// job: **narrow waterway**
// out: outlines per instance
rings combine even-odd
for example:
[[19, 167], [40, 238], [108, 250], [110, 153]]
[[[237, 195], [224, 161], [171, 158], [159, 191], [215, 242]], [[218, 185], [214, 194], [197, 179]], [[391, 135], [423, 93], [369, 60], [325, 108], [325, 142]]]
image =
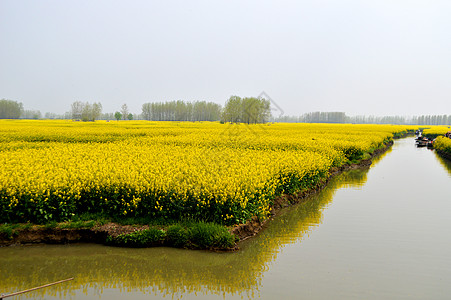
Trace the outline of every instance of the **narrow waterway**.
[[305, 203], [282, 211], [258, 236], [241, 243], [241, 251], [233, 253], [216, 253], [166, 248], [128, 249], [86, 244], [66, 245], [48, 245], [0, 248], [0, 294], [12, 292], [71, 277], [72, 281], [12, 299], [180, 299], [202, 298], [235, 299], [249, 298], [278, 299], [300, 298], [307, 299], [449, 299], [451, 292], [451, 184], [451, 163], [437, 156], [432, 150], [415, 148], [413, 138], [397, 140], [392, 149], [377, 159], [369, 169], [349, 171], [333, 178], [328, 186]]

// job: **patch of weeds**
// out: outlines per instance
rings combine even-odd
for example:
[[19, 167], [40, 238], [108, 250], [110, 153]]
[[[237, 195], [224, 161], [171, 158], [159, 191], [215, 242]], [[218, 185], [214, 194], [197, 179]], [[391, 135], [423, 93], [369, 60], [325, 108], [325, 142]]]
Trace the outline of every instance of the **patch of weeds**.
[[236, 237], [231, 233], [229, 231], [225, 226], [213, 223], [200, 222], [192, 224], [188, 230], [189, 232], [189, 239], [192, 244], [195, 248], [208, 249], [213, 248], [217, 248], [224, 249], [233, 247], [235, 244]]
[[24, 223], [26, 224], [22, 224], [21, 229], [27, 230], [31, 229], [33, 225], [30, 223]]
[[8, 239], [12, 239], [13, 237], [18, 235], [18, 230], [24, 230], [29, 229], [33, 226], [32, 225], [31, 223], [23, 223], [25, 224], [20, 223], [10, 224], [7, 223], [0, 225], [0, 234], [4, 234]]
[[88, 228], [92, 228], [96, 225], [96, 221], [91, 220], [89, 221], [81, 221], [80, 219], [80, 221], [61, 223], [60, 223], [58, 227], [62, 229], [77, 229]]
[[183, 247], [187, 245], [189, 238], [189, 234], [188, 230], [184, 227], [178, 224], [173, 225], [169, 226], [166, 232], [166, 239], [169, 245], [176, 247]]
[[114, 222], [121, 225], [146, 225], [150, 223], [151, 222], [151, 218], [149, 217], [130, 217], [124, 218], [118, 217], [120, 218], [114, 218], [113, 221]]
[[11, 224], [2, 224], [4, 225], [0, 225], [0, 233], [4, 235], [9, 239], [12, 239], [13, 237], [13, 226], [12, 228]]
[[155, 228], [149, 228], [149, 229], [138, 231], [133, 232], [129, 234], [122, 234], [115, 237], [108, 236], [106, 243], [111, 245], [133, 247], [145, 247], [158, 245], [162, 244], [166, 235], [165, 231]]
[[44, 228], [47, 229], [53, 229], [57, 227], [58, 225], [59, 224], [55, 221], [52, 221], [44, 225]]
[[99, 223], [100, 222], [104, 221], [106, 225], [106, 223], [110, 222], [109, 218], [102, 214], [84, 213], [83, 214], [74, 216], [72, 219], [72, 221], [89, 221], [94, 220]]
[[369, 153], [367, 152], [363, 154], [362, 160], [366, 160], [371, 159], [371, 153], [373, 152]]

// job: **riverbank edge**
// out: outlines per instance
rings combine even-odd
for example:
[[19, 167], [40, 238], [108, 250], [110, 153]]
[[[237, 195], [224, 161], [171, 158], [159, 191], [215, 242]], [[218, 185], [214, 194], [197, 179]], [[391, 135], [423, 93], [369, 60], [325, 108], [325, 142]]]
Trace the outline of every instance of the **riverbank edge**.
[[[122, 225], [115, 223], [108, 223], [106, 224], [96, 225], [89, 228], [65, 228], [51, 227], [43, 225], [33, 225], [15, 230], [9, 234], [0, 231], [0, 247], [39, 244], [57, 244], [80, 243], [94, 243], [112, 245], [108, 241], [117, 237], [155, 228], [147, 225]], [[182, 248], [193, 249], [200, 249], [216, 251], [235, 251], [239, 249], [239, 242], [243, 241], [256, 235], [263, 229], [269, 220], [278, 214], [281, 209], [306, 201], [308, 197], [320, 191], [328, 184], [329, 180], [345, 171], [360, 168], [369, 167], [372, 163], [373, 158], [386, 152], [393, 144], [392, 140], [382, 147], [374, 151], [368, 159], [364, 159], [357, 163], [344, 165], [340, 167], [331, 169], [327, 178], [310, 189], [302, 191], [294, 195], [283, 195], [275, 199], [274, 203], [270, 209], [272, 216], [263, 221], [259, 220], [255, 217], [246, 223], [233, 226], [229, 231], [235, 238], [237, 242], [234, 246], [225, 248], [212, 246], [208, 247], [200, 247], [193, 243], [188, 243], [182, 246]], [[149, 242], [145, 247], [166, 246], [174, 246], [164, 240]], [[396, 139], [402, 137], [393, 137]], [[127, 247], [127, 245], [118, 245], [123, 246]]]
[[451, 161], [451, 153], [444, 151], [436, 149], [435, 150], [437, 153], [438, 154], [443, 158], [448, 160]]

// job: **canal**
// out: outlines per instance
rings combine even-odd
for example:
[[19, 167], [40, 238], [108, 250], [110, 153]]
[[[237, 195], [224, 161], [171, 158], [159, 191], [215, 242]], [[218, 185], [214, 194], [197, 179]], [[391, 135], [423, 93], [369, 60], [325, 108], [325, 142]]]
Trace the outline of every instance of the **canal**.
[[451, 188], [451, 163], [437, 156], [435, 152], [422, 148], [415, 148], [413, 138], [396, 140], [392, 149], [377, 159], [370, 168], [348, 171], [332, 179], [325, 189], [311, 197], [308, 202], [284, 210], [256, 237], [243, 242], [238, 253], [217, 253], [166, 248], [134, 249], [118, 248], [87, 244], [26, 246], [0, 248], [0, 295], [72, 277], [72, 281], [10, 299], [104, 299], [244, 299], [252, 298], [271, 299], [302, 298], [307, 299], [449, 299], [451, 292]]

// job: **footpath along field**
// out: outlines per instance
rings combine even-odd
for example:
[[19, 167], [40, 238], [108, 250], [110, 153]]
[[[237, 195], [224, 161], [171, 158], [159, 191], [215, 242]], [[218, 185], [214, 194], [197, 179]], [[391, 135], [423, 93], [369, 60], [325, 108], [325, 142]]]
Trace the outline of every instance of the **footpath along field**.
[[[371, 153], [389, 143], [392, 137], [407, 132], [408, 126], [374, 125], [278, 124], [244, 125], [211, 123], [124, 121], [85, 123], [69, 121], [34, 121], [2, 120], [0, 126], [0, 223], [14, 224], [19, 223], [46, 224], [54, 222], [85, 220], [144, 220], [153, 224], [168, 224], [187, 221], [208, 222], [229, 226], [244, 223], [255, 217], [264, 221], [269, 215], [271, 207], [277, 197], [314, 188], [329, 177], [331, 170], [370, 157]], [[161, 239], [167, 231], [158, 229], [161, 234], [155, 234]]]

